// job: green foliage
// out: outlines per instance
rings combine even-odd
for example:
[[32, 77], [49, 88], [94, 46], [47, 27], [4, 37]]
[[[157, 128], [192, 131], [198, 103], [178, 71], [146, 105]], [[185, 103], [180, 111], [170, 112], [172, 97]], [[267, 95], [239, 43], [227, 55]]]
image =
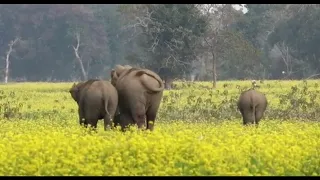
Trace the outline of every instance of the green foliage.
[[267, 34], [268, 31], [272, 30], [273, 25], [274, 27], [275, 20], [272, 16], [277, 12], [275, 11], [280, 11], [283, 7], [285, 5], [273, 4], [247, 4], [246, 6], [248, 10], [248, 12], [243, 16], [239, 17], [238, 21], [233, 25], [233, 28], [243, 33], [246, 38], [247, 39], [255, 46], [260, 47], [258, 48], [263, 48], [263, 43], [262, 45], [259, 41], [259, 36], [264, 35], [262, 34]]
[[[114, 5], [101, 5], [97, 9], [98, 5], [68, 5], [0, 5], [0, 30], [1, 36], [0, 40], [1, 52], [3, 58], [8, 50], [8, 43], [16, 37], [20, 37], [24, 44], [23, 48], [20, 44], [15, 47], [13, 52], [10, 57], [11, 61], [10, 71], [10, 75], [13, 79], [25, 77], [29, 80], [69, 80], [73, 78], [80, 79], [81, 75], [79, 64], [76, 60], [75, 53], [73, 47], [77, 45], [76, 36], [79, 32], [80, 38], [79, 55], [81, 56], [85, 66], [86, 71], [88, 71], [89, 78], [107, 74], [104, 70], [110, 70], [112, 64], [121, 63], [123, 58], [119, 55], [117, 56], [113, 55], [118, 52], [121, 53], [121, 43], [114, 39], [115, 33], [120, 27], [114, 24], [119, 21], [115, 11], [110, 11], [111, 6], [115, 9]], [[4, 58], [1, 62], [2, 69], [4, 66]], [[111, 49], [113, 54], [109, 53]], [[110, 66], [105, 68], [109, 64]]]
[[[143, 66], [156, 70], [158, 70], [163, 67], [169, 67], [174, 75], [181, 75], [182, 71], [189, 72], [191, 69], [191, 61], [195, 59], [197, 48], [201, 35], [204, 31], [203, 27], [205, 22], [200, 15], [199, 9], [194, 4], [160, 4], [156, 5], [139, 5], [140, 11], [134, 11], [131, 9], [125, 11], [124, 13], [136, 15], [137, 17], [131, 24], [137, 23], [141, 30], [141, 37], [137, 40], [140, 48], [147, 52], [146, 57], [130, 58]], [[140, 12], [146, 12], [143, 14]]]
[[292, 50], [293, 56], [299, 59], [307, 59], [308, 63], [314, 66], [318, 66], [318, 59], [320, 56], [320, 54], [317, 48], [320, 37], [320, 33], [318, 30], [320, 26], [319, 19], [320, 13], [320, 9], [316, 6], [309, 6], [294, 15], [288, 20], [283, 22], [275, 29], [274, 33], [270, 35], [269, 44], [273, 45], [279, 42], [285, 42]]
[[[133, 4], [119, 5], [115, 4], [97, 5], [85, 5], [77, 4], [59, 5], [2, 4], [0, 8], [0, 58], [1, 76], [3, 79], [3, 73], [8, 44], [17, 37], [21, 39], [14, 47], [10, 57], [9, 81], [23, 78], [29, 81], [73, 80], [81, 78], [81, 72], [72, 46], [76, 46], [76, 34], [80, 34], [80, 41], [79, 54], [82, 59], [89, 78], [103, 77], [108, 78], [107, 74], [115, 64], [127, 64], [149, 68], [157, 72], [162, 68], [170, 69], [170, 76], [180, 78], [184, 75], [189, 76], [191, 72], [201, 71], [207, 77], [212, 77], [212, 56], [210, 48], [205, 47], [204, 39], [219, 40], [216, 45], [220, 51], [216, 58], [217, 62], [218, 79], [261, 78], [283, 78], [282, 71], [287, 69], [278, 47], [284, 43], [287, 48], [292, 66], [292, 78], [303, 78], [319, 73], [318, 66], [319, 53], [317, 49], [317, 43], [319, 39], [318, 27], [319, 5], [273, 4], [247, 4], [248, 13], [244, 14], [234, 10], [231, 4], [219, 9], [213, 13], [204, 12], [201, 5], [191, 4]], [[205, 64], [206, 68], [193, 67], [197, 64]], [[210, 31], [219, 31], [223, 36], [218, 35]]]
[[226, 30], [221, 33], [219, 37], [218, 44], [219, 59], [222, 60], [221, 65], [218, 70], [221, 79], [225, 79], [229, 77], [234, 77], [242, 79], [247, 78], [261, 78], [261, 72], [262, 70], [260, 66], [261, 51], [253, 46], [251, 42], [246, 40], [242, 34], [236, 31], [230, 30]]

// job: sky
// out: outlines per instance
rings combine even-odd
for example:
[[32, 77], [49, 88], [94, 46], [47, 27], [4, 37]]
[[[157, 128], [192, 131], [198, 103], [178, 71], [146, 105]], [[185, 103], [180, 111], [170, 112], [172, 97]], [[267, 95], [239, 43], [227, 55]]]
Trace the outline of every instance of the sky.
[[245, 4], [241, 4], [241, 6], [239, 5], [234, 5], [233, 7], [237, 10], [243, 9], [242, 10], [242, 11], [244, 14], [248, 12], [248, 10], [245, 6]]
[[[249, 10], [245, 7], [246, 5], [247, 4], [243, 4], [237, 5], [239, 4], [236, 4], [232, 5], [233, 8], [237, 10], [241, 10], [245, 15], [248, 11]], [[202, 4], [202, 6], [198, 7], [201, 9], [207, 11], [206, 8], [209, 8], [209, 12], [214, 11], [212, 10], [217, 9], [214, 7], [219, 6], [223, 4], [214, 4], [216, 6], [211, 6], [212, 4]]]

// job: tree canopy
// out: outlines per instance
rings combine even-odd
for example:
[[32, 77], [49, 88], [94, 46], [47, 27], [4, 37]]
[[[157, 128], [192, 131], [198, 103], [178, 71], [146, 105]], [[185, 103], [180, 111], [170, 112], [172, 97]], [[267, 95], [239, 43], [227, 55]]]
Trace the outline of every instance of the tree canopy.
[[0, 9], [0, 55], [1, 77], [4, 81], [6, 74], [10, 80], [24, 79], [28, 81], [71, 81], [99, 77], [109, 79], [110, 70], [117, 64], [128, 64], [133, 66], [149, 68], [166, 78], [189, 78], [192, 74], [197, 80], [251, 79], [269, 79], [292, 78], [297, 79], [306, 78], [320, 73], [318, 66], [320, 53], [317, 49], [320, 36], [318, 31], [320, 11], [319, 5], [279, 4], [246, 4], [247, 14], [235, 9], [233, 4], [132, 4], [128, 5], [106, 4], [62, 4], [58, 5], [40, 4], [1, 4]]

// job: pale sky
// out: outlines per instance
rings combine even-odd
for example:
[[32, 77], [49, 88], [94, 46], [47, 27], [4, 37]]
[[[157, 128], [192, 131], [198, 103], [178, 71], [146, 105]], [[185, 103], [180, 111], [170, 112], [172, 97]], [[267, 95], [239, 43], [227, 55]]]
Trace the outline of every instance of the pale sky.
[[245, 6], [245, 4], [241, 4], [241, 6], [239, 5], [233, 5], [233, 7], [237, 10], [243, 9], [242, 10], [242, 11], [244, 14], [248, 12], [248, 10]]
[[[241, 10], [245, 15], [248, 11], [249, 10], [245, 7], [246, 5], [247, 4], [243, 4], [237, 5], [239, 4], [236, 4], [232, 5], [233, 8], [237, 10]], [[209, 8], [209, 12], [214, 11], [212, 10], [217, 9], [214, 7], [217, 6], [223, 5], [221, 4], [214, 4], [216, 5], [214, 6], [210, 6], [210, 4], [201, 4], [203, 5], [199, 6], [200, 10], [205, 10], [205, 8]]]

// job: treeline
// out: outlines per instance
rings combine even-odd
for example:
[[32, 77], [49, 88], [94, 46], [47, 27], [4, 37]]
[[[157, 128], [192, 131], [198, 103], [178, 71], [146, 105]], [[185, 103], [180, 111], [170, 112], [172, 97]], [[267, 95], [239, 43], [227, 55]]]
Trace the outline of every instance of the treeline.
[[100, 4], [94, 5], [66, 4], [56, 5], [2, 4], [0, 8], [0, 52], [1, 78], [5, 81], [7, 76], [9, 81], [21, 80], [30, 81], [68, 81], [99, 77], [108, 78], [111, 70], [115, 64], [127, 64], [149, 68], [157, 72], [168, 82], [174, 78], [183, 78], [200, 80], [251, 79], [280, 79], [284, 78], [299, 79], [318, 75], [319, 71], [319, 60], [320, 52], [318, 48], [320, 41], [319, 17], [320, 13], [319, 5], [279, 4], [270, 5], [256, 4], [246, 5], [247, 13], [237, 10], [230, 4], [225, 5], [207, 4], [164, 4], [122, 5]]

